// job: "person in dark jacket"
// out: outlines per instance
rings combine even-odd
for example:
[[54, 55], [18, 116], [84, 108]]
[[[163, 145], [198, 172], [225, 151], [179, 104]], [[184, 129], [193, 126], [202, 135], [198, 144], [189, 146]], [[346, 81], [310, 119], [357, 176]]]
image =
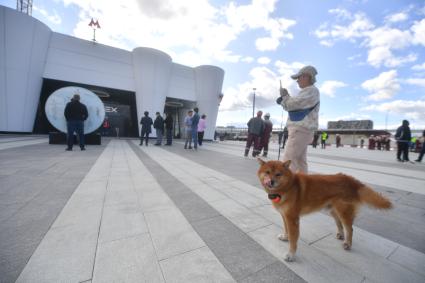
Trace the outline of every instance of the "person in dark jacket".
[[315, 148], [316, 148], [318, 144], [319, 135], [317, 131], [315, 131], [313, 137], [312, 145], [314, 149]]
[[80, 95], [75, 93], [70, 102], [66, 106], [64, 111], [64, 115], [66, 119], [67, 123], [67, 151], [72, 151], [74, 140], [74, 132], [78, 133], [79, 139], [79, 145], [81, 150], [85, 150], [84, 129], [84, 122], [88, 117], [88, 113], [87, 108], [84, 104], [80, 102]]
[[192, 110], [194, 110], [194, 113], [192, 117], [192, 138], [194, 146], [195, 151], [196, 150], [198, 145], [198, 136], [197, 132], [198, 128], [198, 124], [200, 119], [200, 117], [198, 113], [199, 111], [198, 107], [196, 107]]
[[265, 128], [263, 119], [261, 118], [263, 113], [262, 111], [258, 111], [257, 116], [250, 119], [247, 124], [248, 128], [248, 135], [244, 156], [247, 157], [250, 149], [251, 145], [254, 144], [254, 148], [252, 154], [253, 157], [256, 157], [260, 152], [259, 147], [260, 149], [260, 138], [263, 133], [264, 129]]
[[156, 146], [160, 146], [162, 144], [162, 140], [164, 131], [164, 120], [158, 111], [157, 113], [156, 111], [156, 118], [153, 125], [156, 131], [156, 133], [157, 139], [155, 144]]
[[289, 132], [288, 134], [288, 129], [285, 125], [283, 132], [283, 138], [282, 145], [282, 149], [284, 149], [287, 141], [288, 140]]
[[173, 123], [173, 119], [171, 113], [168, 112], [164, 121], [166, 133], [166, 137], [167, 141], [165, 145], [170, 146], [172, 145], [172, 137]]
[[263, 151], [262, 157], [267, 157], [268, 152], [269, 142], [271, 135], [273, 127], [273, 123], [270, 120], [270, 114], [268, 113], [267, 112], [264, 116], [264, 130], [262, 135], [261, 138], [260, 153], [262, 149]]
[[[398, 128], [396, 132], [395, 137], [397, 141], [397, 160], [401, 162], [406, 162], [410, 161], [408, 156], [409, 150], [409, 145], [411, 138], [411, 131], [409, 126], [409, 122], [407, 120], [403, 120], [402, 125]], [[403, 152], [403, 159], [401, 159], [401, 155]]]
[[143, 139], [146, 138], [145, 143], [147, 147], [148, 145], [148, 143], [149, 135], [152, 131], [151, 127], [153, 123], [152, 119], [149, 116], [149, 112], [147, 111], [144, 112], [144, 117], [141, 118], [140, 124], [142, 125], [141, 132], [141, 137], [140, 146], [143, 145]]

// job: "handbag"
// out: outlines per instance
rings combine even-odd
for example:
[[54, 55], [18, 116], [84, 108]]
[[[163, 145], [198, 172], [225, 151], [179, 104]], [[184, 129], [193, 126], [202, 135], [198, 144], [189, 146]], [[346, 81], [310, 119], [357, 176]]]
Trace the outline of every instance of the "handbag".
[[303, 120], [320, 102], [317, 102], [313, 107], [305, 109], [301, 109], [297, 110], [288, 111], [289, 118], [290, 120], [295, 122]]

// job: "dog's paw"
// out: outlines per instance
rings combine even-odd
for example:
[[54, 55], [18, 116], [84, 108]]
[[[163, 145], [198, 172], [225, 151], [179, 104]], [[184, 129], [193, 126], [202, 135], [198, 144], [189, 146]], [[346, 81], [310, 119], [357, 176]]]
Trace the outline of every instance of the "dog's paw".
[[282, 241], [288, 241], [288, 235], [286, 234], [278, 234], [277, 238]]
[[343, 245], [344, 250], [351, 250], [351, 244], [344, 242]]
[[344, 234], [339, 232], [336, 234], [336, 239], [340, 240], [344, 240]]
[[295, 260], [295, 255], [289, 252], [289, 253], [286, 254], [284, 258], [285, 261], [290, 262], [294, 262]]

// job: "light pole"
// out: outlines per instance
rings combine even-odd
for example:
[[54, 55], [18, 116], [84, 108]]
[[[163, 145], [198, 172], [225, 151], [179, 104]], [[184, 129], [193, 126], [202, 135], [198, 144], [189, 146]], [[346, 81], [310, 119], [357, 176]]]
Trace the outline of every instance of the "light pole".
[[256, 92], [255, 94], [256, 88], [253, 88], [253, 104], [252, 117], [256, 117], [254, 116], [255, 112], [255, 98]]
[[388, 118], [389, 111], [387, 111], [385, 119], [385, 130], [387, 130]]

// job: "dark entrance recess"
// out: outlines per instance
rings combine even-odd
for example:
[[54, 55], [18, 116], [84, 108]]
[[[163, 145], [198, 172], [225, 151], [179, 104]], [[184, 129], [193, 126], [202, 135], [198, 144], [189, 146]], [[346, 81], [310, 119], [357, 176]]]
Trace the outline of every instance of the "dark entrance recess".
[[33, 132], [37, 134], [47, 134], [50, 132], [57, 132], [57, 130], [51, 125], [46, 116], [45, 111], [45, 104], [49, 96], [58, 89], [69, 86], [76, 86], [85, 88], [95, 93], [105, 105], [105, 117], [108, 117], [111, 128], [107, 131], [102, 131], [102, 124], [95, 132], [108, 136], [133, 137], [138, 137], [137, 109], [136, 108], [135, 93], [133, 92], [96, 86], [57, 80], [47, 79], [43, 79], [43, 84], [40, 96]]
[[173, 120], [173, 137], [176, 138], [182, 138], [183, 136], [184, 126], [183, 124], [187, 109], [191, 109], [195, 107], [195, 103], [196, 102], [179, 99], [167, 97], [166, 100], [165, 104], [164, 113], [171, 113]]

